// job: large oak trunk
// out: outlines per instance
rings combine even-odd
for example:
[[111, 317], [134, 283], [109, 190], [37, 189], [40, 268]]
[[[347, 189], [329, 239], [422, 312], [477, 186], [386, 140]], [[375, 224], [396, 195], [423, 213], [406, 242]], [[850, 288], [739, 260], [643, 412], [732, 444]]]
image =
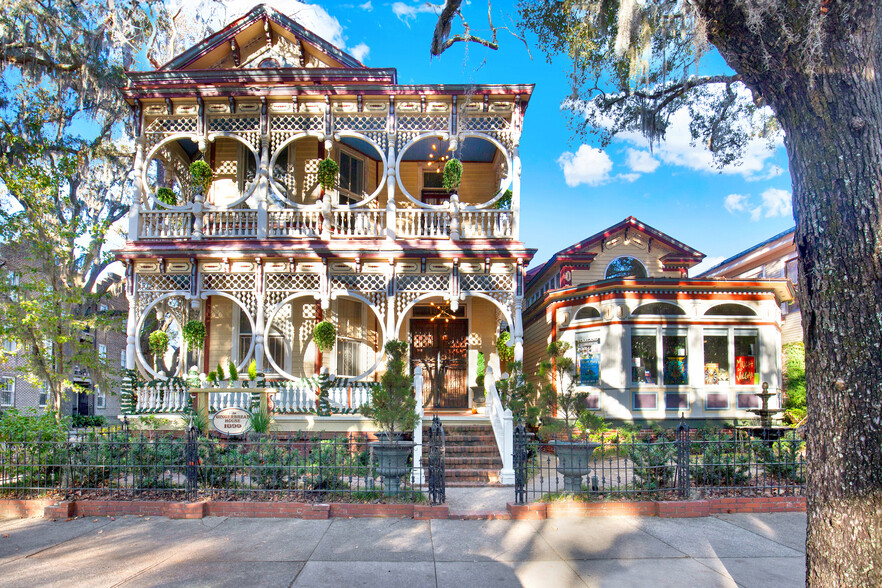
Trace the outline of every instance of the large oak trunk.
[[[882, 35], [876, 3], [829, 3], [829, 13], [823, 8], [825, 41], [822, 54], [810, 62], [793, 48], [775, 53], [774, 48], [787, 47], [779, 23], [770, 18], [759, 30], [748, 28], [739, 2], [706, 2], [702, 9], [712, 22], [708, 35], [729, 63], [773, 108], [784, 129], [793, 185], [793, 198], [800, 269], [800, 301], [805, 338], [808, 409], [808, 508], [807, 583], [812, 586], [882, 586], [882, 266], [882, 62]], [[763, 45], [773, 50], [771, 60], [758, 49]]]

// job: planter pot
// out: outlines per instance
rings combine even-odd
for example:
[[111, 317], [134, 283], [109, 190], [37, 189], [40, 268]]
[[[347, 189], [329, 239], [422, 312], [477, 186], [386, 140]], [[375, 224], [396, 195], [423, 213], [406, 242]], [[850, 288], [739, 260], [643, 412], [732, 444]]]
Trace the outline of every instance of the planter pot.
[[472, 386], [471, 389], [473, 402], [475, 406], [484, 406], [486, 401], [486, 389], [482, 386]]
[[376, 473], [383, 478], [384, 493], [388, 495], [396, 495], [400, 493], [400, 486], [401, 478], [410, 472], [411, 467], [408, 463], [408, 458], [412, 452], [415, 443], [408, 441], [378, 441], [369, 444], [375, 457], [376, 467]]
[[568, 493], [576, 493], [581, 491], [582, 478], [590, 473], [590, 465], [593, 460], [593, 451], [601, 445], [595, 442], [551, 441], [550, 444], [554, 449], [557, 460], [557, 471], [564, 476], [564, 491]]

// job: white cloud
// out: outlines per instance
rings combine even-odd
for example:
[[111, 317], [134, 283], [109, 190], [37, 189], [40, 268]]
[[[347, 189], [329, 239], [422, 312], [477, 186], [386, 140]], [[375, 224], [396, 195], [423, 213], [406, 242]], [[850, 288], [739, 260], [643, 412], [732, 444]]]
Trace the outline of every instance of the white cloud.
[[785, 190], [774, 188], [770, 188], [762, 193], [762, 206], [765, 212], [767, 218], [792, 215], [792, 193]]
[[734, 213], [738, 211], [745, 211], [747, 207], [747, 202], [749, 198], [749, 195], [739, 194], [734, 193], [726, 196], [724, 200], [724, 206], [727, 211], [731, 213]]
[[369, 46], [362, 42], [357, 45], [353, 47], [349, 50], [350, 54], [362, 63], [369, 53], [370, 49]]
[[372, 11], [373, 9], [372, 3], [371, 0], [367, 0], [369, 1], [363, 3], [363, 4], [358, 5], [359, 8], [366, 11]]
[[726, 258], [722, 256], [718, 256], [716, 257], [707, 257], [698, 264], [688, 270], [689, 276], [694, 277], [705, 271], [706, 271], [725, 260]]
[[608, 182], [613, 165], [612, 161], [608, 155], [602, 150], [582, 144], [574, 154], [568, 151], [563, 153], [557, 160], [564, 173], [566, 184], [572, 188], [582, 183], [592, 186], [596, 186]]
[[414, 5], [410, 5], [403, 2], [394, 2], [392, 5], [392, 10], [395, 15], [407, 24], [408, 19], [414, 19], [419, 13], [426, 13], [439, 14], [444, 5], [438, 5], [428, 2], [424, 2]]
[[660, 162], [653, 157], [651, 153], [647, 151], [627, 148], [627, 164], [633, 172], [644, 173], [652, 173], [659, 167]]
[[640, 178], [641, 174], [637, 173], [625, 173], [623, 174], [619, 174], [615, 176], [615, 178], [626, 182], [633, 182]]

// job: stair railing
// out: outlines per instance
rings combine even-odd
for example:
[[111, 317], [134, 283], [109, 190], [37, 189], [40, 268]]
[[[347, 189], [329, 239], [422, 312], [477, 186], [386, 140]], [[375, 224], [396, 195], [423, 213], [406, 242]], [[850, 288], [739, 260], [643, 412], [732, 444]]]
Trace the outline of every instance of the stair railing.
[[514, 484], [515, 478], [513, 464], [513, 455], [514, 451], [513, 440], [513, 421], [511, 409], [504, 409], [496, 387], [496, 381], [492, 367], [487, 365], [485, 376], [485, 387], [487, 394], [487, 411], [492, 427], [497, 445], [503, 465], [499, 475], [499, 483], [504, 484]]

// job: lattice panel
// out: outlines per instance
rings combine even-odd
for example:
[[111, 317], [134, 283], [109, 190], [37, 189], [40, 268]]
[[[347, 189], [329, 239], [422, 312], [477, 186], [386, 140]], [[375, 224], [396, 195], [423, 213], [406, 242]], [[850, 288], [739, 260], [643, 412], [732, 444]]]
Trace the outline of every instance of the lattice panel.
[[184, 133], [195, 134], [197, 130], [197, 122], [195, 117], [163, 117], [155, 120], [150, 123], [145, 130], [146, 141], [148, 150], [164, 138], [164, 137], [175, 134]]
[[386, 292], [386, 277], [381, 274], [340, 274], [331, 276], [331, 286], [332, 290], [346, 290], [359, 293], [369, 300], [380, 312], [384, 316], [386, 312], [387, 302], [388, 298]]
[[207, 273], [202, 275], [202, 290], [209, 290], [226, 293], [231, 295], [247, 310], [253, 314], [256, 313], [257, 300], [255, 288], [255, 273], [225, 273], [219, 274]]
[[398, 314], [402, 313], [407, 306], [417, 298], [421, 295], [421, 292], [410, 291], [408, 292], [401, 292], [397, 293], [395, 301], [396, 311]]
[[396, 149], [400, 149], [408, 142], [415, 137], [423, 133], [433, 131], [449, 131], [449, 120], [447, 116], [427, 115], [422, 116], [403, 116], [398, 119], [398, 130], [396, 144]]
[[513, 287], [512, 275], [488, 274], [462, 274], [460, 282], [461, 290], [466, 291], [497, 292], [495, 291], [510, 292]]
[[290, 294], [298, 292], [318, 292], [320, 284], [320, 276], [317, 274], [266, 274], [266, 285], [265, 308], [267, 312], [271, 312], [272, 308]]
[[448, 282], [449, 278], [447, 274], [420, 274], [416, 275], [401, 275], [397, 276], [397, 288], [398, 292], [407, 292], [409, 291], [421, 293], [442, 291], [447, 292], [449, 288]]
[[241, 138], [255, 150], [259, 149], [260, 145], [260, 118], [252, 115], [231, 115], [220, 117], [210, 117], [208, 123], [208, 129], [210, 133], [218, 133], [223, 132], [233, 134]]
[[300, 132], [309, 131], [322, 131], [324, 128], [324, 120], [322, 115], [311, 116], [305, 115], [273, 115], [270, 119], [270, 131], [271, 149], [273, 153], [287, 140], [294, 135]]
[[190, 274], [138, 274], [138, 292], [156, 292], [165, 293], [175, 291], [190, 291]]
[[385, 116], [381, 117], [371, 116], [342, 116], [335, 119], [334, 126], [336, 131], [352, 131], [360, 133], [370, 138], [378, 144], [385, 151], [388, 145], [387, 124], [387, 120]]
[[461, 122], [463, 130], [483, 133], [495, 138], [510, 150], [512, 146], [511, 122], [502, 117], [494, 116], [490, 117], [464, 117]]

